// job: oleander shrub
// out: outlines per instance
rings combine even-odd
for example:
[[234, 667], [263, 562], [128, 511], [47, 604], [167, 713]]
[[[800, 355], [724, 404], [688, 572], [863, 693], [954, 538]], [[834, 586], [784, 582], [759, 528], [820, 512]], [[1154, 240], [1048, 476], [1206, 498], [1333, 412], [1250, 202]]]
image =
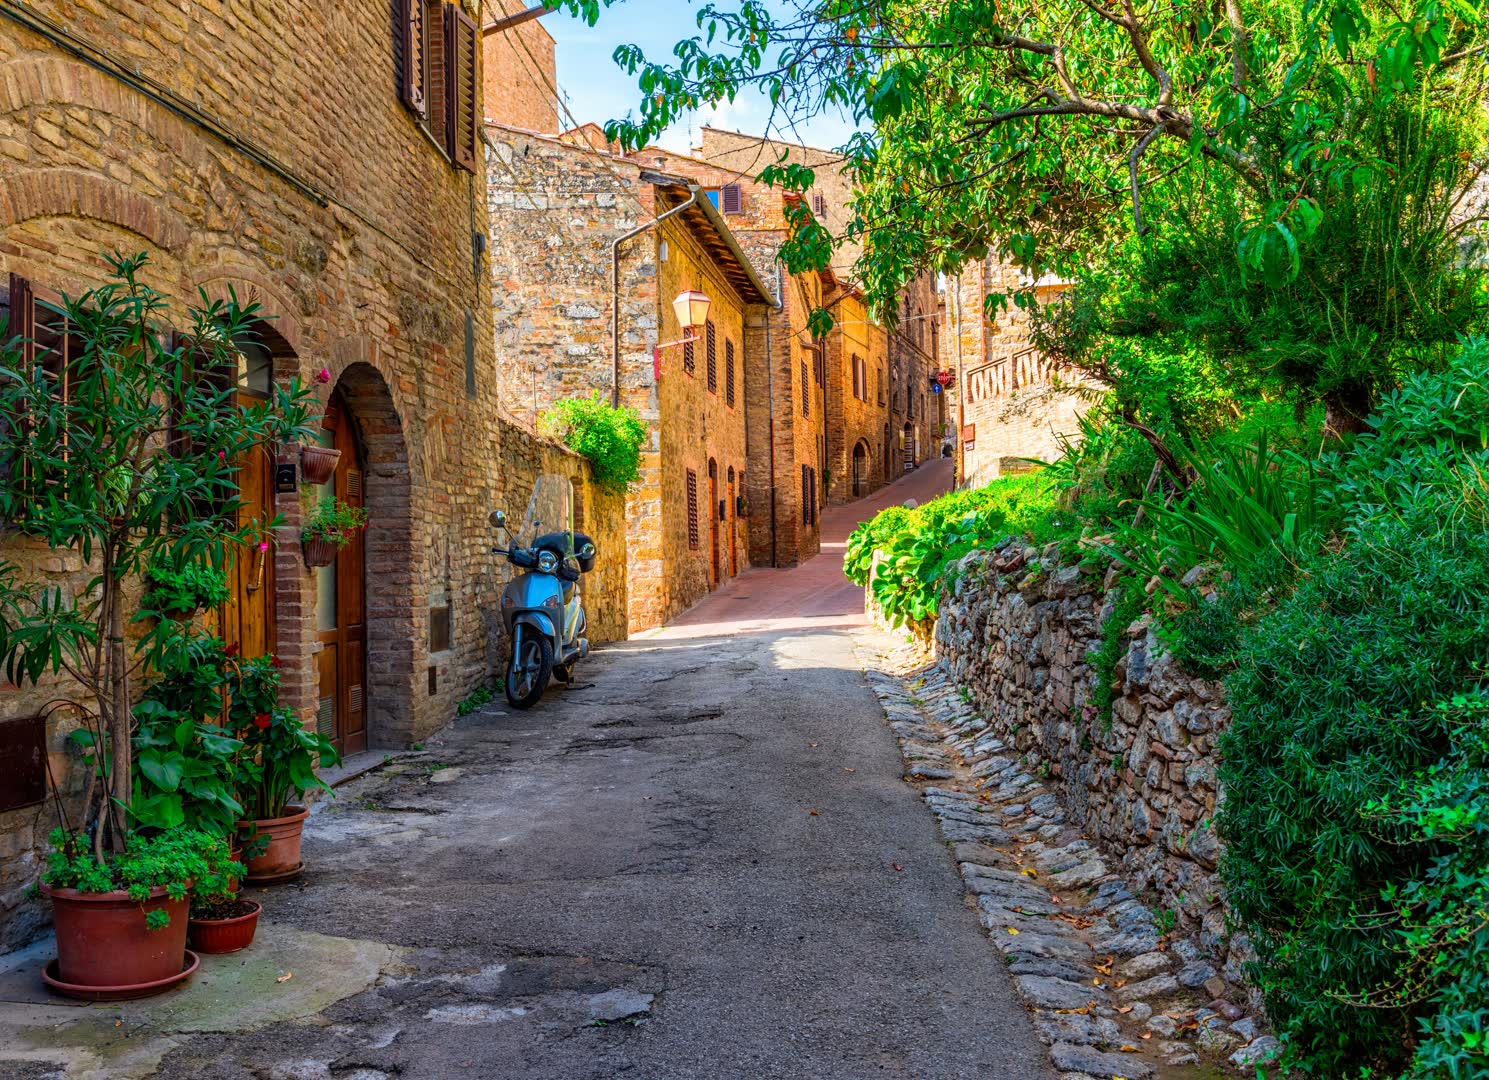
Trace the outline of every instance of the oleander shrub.
[[542, 415], [545, 428], [562, 439], [567, 446], [590, 461], [595, 482], [608, 491], [622, 494], [639, 478], [641, 451], [647, 437], [647, 426], [634, 409], [627, 406], [614, 407], [597, 390], [592, 397], [570, 399], [558, 402]]

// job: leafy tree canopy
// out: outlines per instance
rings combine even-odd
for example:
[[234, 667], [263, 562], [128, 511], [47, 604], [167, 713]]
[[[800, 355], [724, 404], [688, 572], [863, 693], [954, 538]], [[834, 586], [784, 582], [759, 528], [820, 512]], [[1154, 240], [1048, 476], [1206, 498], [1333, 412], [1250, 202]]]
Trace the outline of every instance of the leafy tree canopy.
[[[1050, 271], [1080, 277], [1115, 252], [1158, 297], [1195, 279], [1196, 267], [1220, 281], [1147, 318], [1195, 331], [1211, 346], [1282, 374], [1357, 422], [1395, 367], [1435, 362], [1480, 313], [1476, 271], [1466, 268], [1464, 235], [1482, 220], [1470, 194], [1484, 167], [1485, 41], [1482, 0], [1220, 0], [1158, 4], [1148, 0], [1007, 0], [1001, 3], [936, 0], [745, 0], [701, 7], [698, 36], [679, 42], [665, 61], [623, 45], [614, 58], [639, 79], [640, 110], [606, 128], [628, 148], [647, 144], [692, 109], [732, 99], [748, 86], [763, 88], [776, 108], [775, 129], [822, 110], [842, 110], [860, 130], [840, 151], [859, 191], [843, 234], [835, 239], [802, 206], [783, 257], [792, 271], [825, 266], [837, 238], [864, 244], [858, 275], [876, 312], [892, 321], [896, 290], [922, 268], [952, 273], [992, 253], [1009, 258], [1035, 276]], [[763, 179], [790, 191], [812, 187], [813, 170], [783, 160], [763, 170]], [[593, 23], [615, 0], [548, 0]], [[1029, 297], [991, 297], [993, 306]]]

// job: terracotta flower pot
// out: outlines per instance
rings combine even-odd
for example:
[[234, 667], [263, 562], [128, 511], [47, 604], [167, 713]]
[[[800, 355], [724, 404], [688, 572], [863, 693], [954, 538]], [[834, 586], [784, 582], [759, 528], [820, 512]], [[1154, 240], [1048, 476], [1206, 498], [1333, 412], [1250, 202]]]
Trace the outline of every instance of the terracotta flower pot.
[[245, 914], [219, 919], [207, 919], [191, 918], [189, 922], [189, 943], [192, 949], [202, 954], [221, 954], [239, 951], [252, 943], [262, 910], [262, 905], [255, 901], [245, 900], [239, 903], [250, 905], [253, 910]]
[[301, 464], [302, 478], [305, 483], [316, 485], [325, 484], [334, 474], [341, 456], [341, 450], [315, 445], [306, 445], [301, 448]]
[[[164, 888], [155, 888], [143, 903], [130, 899], [128, 892], [87, 893], [42, 885], [42, 891], [52, 899], [58, 951], [53, 984], [67, 994], [79, 987], [119, 996], [139, 996], [168, 989], [185, 976], [189, 899], [171, 900]], [[170, 915], [170, 925], [156, 931], [147, 927], [146, 913], [162, 909]]]
[[241, 822], [239, 828], [247, 830], [256, 828], [258, 834], [268, 838], [268, 848], [264, 853], [245, 862], [248, 873], [247, 881], [251, 884], [285, 879], [298, 873], [303, 863], [301, 851], [303, 827], [309, 810], [299, 806], [289, 806], [285, 817]]
[[324, 538], [316, 538], [304, 541], [302, 545], [307, 566], [314, 568], [328, 566], [335, 562], [339, 546], [337, 541]]

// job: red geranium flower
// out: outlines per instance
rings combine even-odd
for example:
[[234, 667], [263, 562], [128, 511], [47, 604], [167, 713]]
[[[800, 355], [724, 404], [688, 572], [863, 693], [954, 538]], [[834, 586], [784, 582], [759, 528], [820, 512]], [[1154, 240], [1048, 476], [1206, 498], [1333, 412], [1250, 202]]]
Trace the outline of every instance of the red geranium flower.
[[228, 645], [225, 650], [225, 655], [229, 657], [234, 657], [238, 656], [240, 649], [239, 643], [235, 642]]
[[281, 659], [276, 655], [270, 657], [270, 665], [276, 669], [281, 669], [283, 666]]
[[256, 714], [254, 722], [259, 729], [266, 729], [270, 727], [272, 722], [272, 716], [270, 713], [263, 712]]

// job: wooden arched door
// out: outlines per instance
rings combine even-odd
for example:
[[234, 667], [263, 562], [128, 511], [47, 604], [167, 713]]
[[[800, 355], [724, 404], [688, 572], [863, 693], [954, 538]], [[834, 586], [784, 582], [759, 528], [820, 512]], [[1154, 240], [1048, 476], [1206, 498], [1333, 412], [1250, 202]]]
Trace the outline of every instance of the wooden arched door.
[[708, 463], [710, 536], [711, 561], [710, 566], [710, 588], [716, 588], [719, 584], [721, 573], [719, 522], [720, 516], [718, 467], [715, 459], [710, 459]]
[[[256, 536], [251, 543], [233, 551], [227, 579], [232, 594], [217, 612], [217, 631], [227, 646], [235, 647], [245, 659], [270, 654], [276, 650], [276, 622], [274, 556], [269, 525], [276, 516], [273, 482], [274, 458], [269, 448], [255, 448], [239, 463], [236, 476], [240, 505], [238, 522], [241, 527], [255, 526]], [[269, 401], [272, 387], [273, 356], [268, 348], [256, 342], [240, 343], [241, 361], [236, 399], [240, 407], [247, 408]]]
[[[358, 532], [350, 543], [340, 549], [334, 564], [316, 570], [316, 631], [322, 648], [317, 657], [319, 678], [317, 727], [345, 755], [367, 750], [365, 579], [365, 532]], [[342, 450], [334, 477], [315, 490], [316, 499], [335, 498], [353, 506], [365, 506], [363, 457], [344, 398], [337, 390], [328, 404], [319, 440], [322, 445]]]

